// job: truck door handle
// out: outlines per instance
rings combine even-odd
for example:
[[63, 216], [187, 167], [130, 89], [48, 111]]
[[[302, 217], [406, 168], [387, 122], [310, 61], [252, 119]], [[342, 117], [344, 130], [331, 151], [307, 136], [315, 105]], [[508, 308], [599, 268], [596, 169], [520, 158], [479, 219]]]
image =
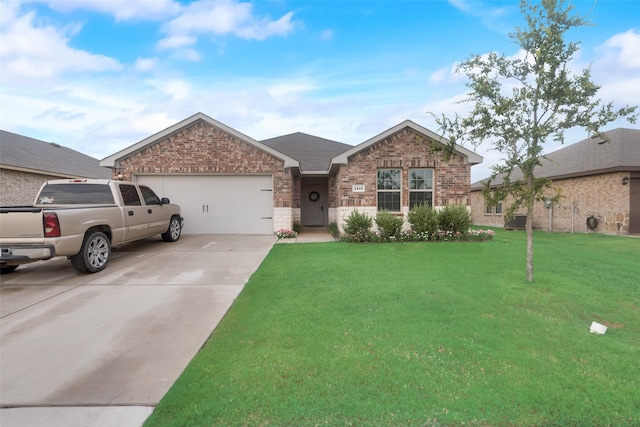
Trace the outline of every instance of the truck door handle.
[[152, 209], [148, 209], [147, 212], [150, 214], [152, 214]]
[[134, 216], [134, 212], [132, 211], [128, 211], [128, 216]]

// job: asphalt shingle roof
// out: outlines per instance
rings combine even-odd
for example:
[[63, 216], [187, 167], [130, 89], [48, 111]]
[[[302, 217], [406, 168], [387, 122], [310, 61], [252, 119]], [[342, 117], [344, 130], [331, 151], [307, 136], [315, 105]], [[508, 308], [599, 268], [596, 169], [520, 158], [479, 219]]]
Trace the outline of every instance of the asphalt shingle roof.
[[260, 141], [261, 143], [290, 157], [299, 161], [300, 165], [302, 171], [328, 171], [332, 158], [354, 147], [353, 146], [299, 132], [291, 134]]
[[99, 160], [58, 144], [51, 143], [31, 138], [6, 131], [0, 129], [0, 164], [4, 166], [22, 168], [47, 173], [86, 178], [103, 178], [108, 179], [112, 177], [112, 170], [99, 166]]
[[[589, 138], [576, 143], [551, 153], [541, 160], [542, 165], [535, 168], [536, 176], [554, 179], [560, 179], [619, 171], [640, 171], [640, 130], [634, 129], [618, 128], [604, 133], [609, 141], [604, 141], [599, 138]], [[511, 182], [522, 177], [522, 172], [518, 169], [511, 174]], [[483, 180], [471, 184], [472, 191], [481, 189]], [[498, 176], [492, 182], [492, 186], [502, 184], [502, 176]]]

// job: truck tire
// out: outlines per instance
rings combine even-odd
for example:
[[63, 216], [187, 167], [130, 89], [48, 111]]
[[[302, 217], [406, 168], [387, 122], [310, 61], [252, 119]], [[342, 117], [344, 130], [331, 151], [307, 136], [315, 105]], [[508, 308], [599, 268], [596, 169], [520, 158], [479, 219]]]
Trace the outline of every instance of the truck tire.
[[17, 269], [19, 267], [16, 265], [12, 266], [6, 266], [0, 267], [0, 274], [7, 274], [11, 273]]
[[170, 220], [169, 228], [166, 232], [161, 235], [163, 240], [166, 242], [173, 242], [177, 241], [180, 237], [181, 233], [181, 229], [182, 227], [180, 218], [177, 216], [173, 216]]
[[106, 234], [94, 230], [86, 235], [79, 253], [70, 257], [71, 264], [78, 272], [85, 273], [95, 273], [103, 270], [106, 266], [109, 260], [111, 249], [111, 244]]

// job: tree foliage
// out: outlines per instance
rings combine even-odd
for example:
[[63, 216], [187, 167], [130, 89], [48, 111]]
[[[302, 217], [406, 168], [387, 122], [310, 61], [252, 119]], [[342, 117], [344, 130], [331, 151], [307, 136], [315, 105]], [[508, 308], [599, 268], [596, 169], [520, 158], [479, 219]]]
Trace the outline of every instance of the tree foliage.
[[[589, 25], [585, 19], [572, 13], [573, 7], [562, 0], [542, 0], [535, 2], [522, 0], [520, 6], [527, 24], [509, 35], [521, 47], [517, 56], [510, 57], [492, 52], [486, 55], [473, 55], [458, 66], [457, 72], [467, 75], [469, 92], [464, 102], [473, 102], [473, 109], [467, 117], [435, 117], [442, 132], [448, 139], [447, 150], [452, 153], [455, 144], [471, 143], [475, 146], [485, 143], [491, 144], [491, 149], [503, 154], [502, 162], [494, 167], [491, 177], [485, 181], [483, 193], [489, 204], [508, 199], [512, 202], [506, 213], [507, 217], [523, 206], [527, 211], [527, 281], [533, 281], [533, 245], [532, 218], [534, 202], [542, 198], [550, 184], [549, 180], [536, 176], [536, 167], [540, 166], [545, 142], [553, 140], [563, 143], [565, 131], [577, 127], [604, 138], [600, 128], [623, 116], [633, 123], [637, 117], [635, 105], [616, 109], [612, 103], [604, 103], [595, 97], [600, 87], [592, 82], [590, 67], [575, 74], [570, 67], [573, 56], [579, 49], [579, 43], [566, 41], [566, 32], [572, 28]], [[502, 179], [502, 184], [492, 190], [492, 182], [499, 175]]]

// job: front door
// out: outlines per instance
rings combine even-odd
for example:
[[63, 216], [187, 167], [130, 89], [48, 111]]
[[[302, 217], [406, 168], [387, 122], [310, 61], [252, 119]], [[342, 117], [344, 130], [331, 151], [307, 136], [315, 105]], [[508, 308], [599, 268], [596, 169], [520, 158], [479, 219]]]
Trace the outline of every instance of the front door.
[[636, 234], [640, 233], [640, 176], [635, 176], [632, 174], [630, 182], [630, 191], [629, 234]]
[[307, 183], [302, 186], [302, 225], [308, 227], [323, 227], [327, 226], [328, 210], [327, 189], [325, 184], [321, 183]]

